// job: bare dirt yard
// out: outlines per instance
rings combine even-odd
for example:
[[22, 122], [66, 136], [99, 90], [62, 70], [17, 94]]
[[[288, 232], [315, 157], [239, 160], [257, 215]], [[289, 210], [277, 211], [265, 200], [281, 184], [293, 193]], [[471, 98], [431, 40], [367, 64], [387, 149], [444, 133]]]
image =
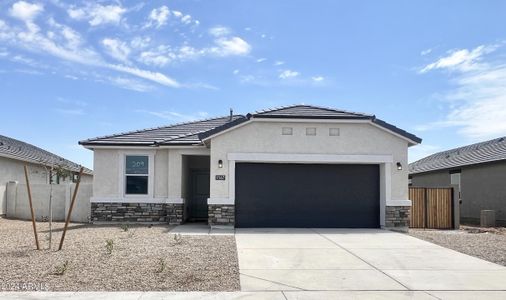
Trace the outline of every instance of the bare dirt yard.
[[506, 266], [506, 228], [483, 228], [468, 226], [461, 226], [461, 230], [448, 230], [410, 229], [409, 234], [413, 236], [439, 245], [448, 248], [498, 264]]
[[0, 218], [0, 290], [99, 291], [231, 291], [240, 290], [239, 280], [238, 261], [234, 236], [182, 236], [168, 233], [170, 227], [166, 225], [106, 226], [70, 224], [62, 251], [57, 251], [64, 223], [53, 223], [52, 250], [48, 250], [48, 223], [37, 223], [42, 251], [36, 251], [31, 222]]

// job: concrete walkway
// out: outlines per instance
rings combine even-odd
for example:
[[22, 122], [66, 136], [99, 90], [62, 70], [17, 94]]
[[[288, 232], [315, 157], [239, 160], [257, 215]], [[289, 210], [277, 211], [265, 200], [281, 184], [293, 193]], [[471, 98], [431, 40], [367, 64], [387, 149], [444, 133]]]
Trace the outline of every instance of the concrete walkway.
[[[240, 270], [241, 290], [246, 291], [314, 291], [321, 294], [322, 291], [332, 291], [329, 295], [338, 295], [343, 291], [358, 291], [369, 296], [374, 295], [386, 295], [376, 291], [383, 291], [397, 295], [420, 296], [424, 300], [426, 296], [451, 295], [441, 291], [499, 291], [494, 293], [506, 299], [506, 268], [501, 266], [423, 241], [407, 235], [383, 230], [364, 229], [236, 229], [236, 236]], [[420, 294], [405, 291], [423, 291]], [[479, 292], [474, 295], [486, 295]]]
[[428, 292], [418, 291], [273, 291], [271, 292], [222, 292], [218, 293], [208, 292], [33, 292], [29, 293], [25, 292], [0, 292], [0, 298], [8, 300], [33, 299], [54, 300], [75, 299], [80, 300], [84, 299], [97, 300], [159, 300], [163, 299], [178, 300], [277, 300], [308, 300], [327, 299], [362, 300], [376, 299], [387, 300], [406, 299], [433, 300], [437, 299], [460, 300], [473, 300], [478, 299], [497, 300], [501, 300], [505, 299], [506, 292], [494, 291], [432, 291]]

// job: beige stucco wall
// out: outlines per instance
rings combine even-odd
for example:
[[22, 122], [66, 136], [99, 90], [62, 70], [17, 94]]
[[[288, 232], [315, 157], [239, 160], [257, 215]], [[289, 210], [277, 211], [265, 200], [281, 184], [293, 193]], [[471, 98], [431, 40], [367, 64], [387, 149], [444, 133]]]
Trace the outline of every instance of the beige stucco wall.
[[[211, 198], [229, 198], [229, 171], [227, 157], [227, 153], [272, 153], [301, 154], [384, 155], [393, 155], [393, 164], [391, 168], [391, 199], [386, 200], [408, 200], [408, 171], [407, 156], [408, 142], [403, 139], [373, 125], [365, 123], [322, 123], [280, 122], [263, 122], [255, 121], [215, 137], [211, 139]], [[307, 127], [317, 127], [317, 136], [306, 136]], [[293, 127], [293, 135], [281, 135], [282, 127]], [[340, 128], [340, 136], [329, 136], [329, 128]], [[226, 175], [226, 180], [218, 181], [214, 179], [217, 174]], [[395, 162], [401, 162], [403, 170], [399, 171], [395, 166]], [[224, 166], [220, 169], [217, 162], [223, 159]]]
[[94, 152], [94, 162], [93, 166], [94, 170], [93, 189], [93, 195], [101, 197], [119, 197], [119, 166], [120, 154], [118, 150], [96, 149]]
[[154, 168], [151, 180], [153, 180], [153, 195], [150, 197], [139, 196], [137, 200], [135, 197], [129, 196], [129, 202], [148, 202], [154, 199], [173, 201], [181, 201], [184, 195], [183, 188], [183, 155], [209, 155], [209, 149], [204, 147], [200, 148], [193, 148], [171, 149], [166, 148], [148, 149], [94, 149], [94, 184], [93, 193], [94, 201], [100, 201], [100, 198], [108, 198], [120, 200], [124, 200], [123, 173], [124, 156], [130, 154], [151, 155], [154, 161], [148, 168]]
[[[48, 175], [45, 168], [43, 166], [5, 157], [0, 157], [0, 215], [6, 214], [7, 210], [6, 191], [6, 186], [9, 181], [16, 181], [20, 183], [25, 183], [26, 181], [24, 171], [24, 165], [28, 166], [29, 177], [30, 183], [39, 184], [48, 183]], [[85, 174], [82, 179], [82, 183], [91, 183], [93, 176]], [[60, 181], [61, 184], [68, 183], [69, 179], [65, 181]]]

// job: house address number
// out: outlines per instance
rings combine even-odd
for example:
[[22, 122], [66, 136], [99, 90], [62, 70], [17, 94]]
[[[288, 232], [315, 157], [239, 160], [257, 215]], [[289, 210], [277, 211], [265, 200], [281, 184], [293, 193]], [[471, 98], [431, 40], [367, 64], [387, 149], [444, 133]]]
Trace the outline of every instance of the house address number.
[[225, 180], [226, 179], [226, 175], [215, 175], [215, 180]]

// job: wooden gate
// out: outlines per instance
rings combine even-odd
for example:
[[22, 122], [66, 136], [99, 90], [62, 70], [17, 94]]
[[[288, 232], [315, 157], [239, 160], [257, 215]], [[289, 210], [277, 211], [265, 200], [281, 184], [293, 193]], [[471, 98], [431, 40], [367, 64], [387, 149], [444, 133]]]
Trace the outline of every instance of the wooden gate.
[[409, 187], [409, 198], [412, 202], [411, 211], [410, 227], [413, 228], [450, 229], [454, 228], [453, 219], [453, 188], [435, 188]]

